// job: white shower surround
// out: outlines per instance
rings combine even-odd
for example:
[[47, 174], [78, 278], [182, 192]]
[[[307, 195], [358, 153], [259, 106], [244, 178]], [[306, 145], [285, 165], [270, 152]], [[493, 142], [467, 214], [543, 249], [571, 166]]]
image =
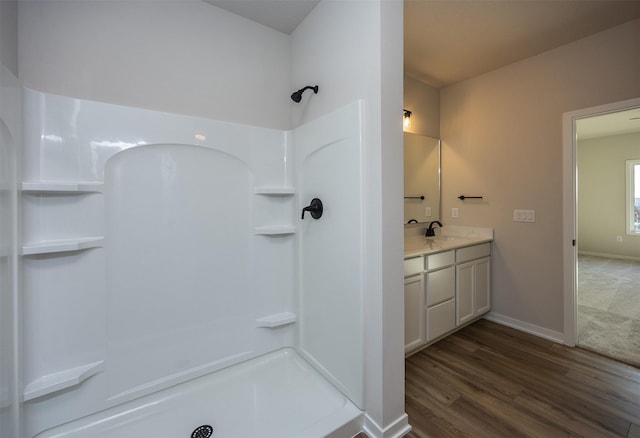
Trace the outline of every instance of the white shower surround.
[[[363, 407], [363, 359], [361, 105], [358, 101], [290, 132], [260, 128], [63, 97], [25, 90], [22, 215], [23, 221], [22, 244], [25, 410], [28, 437], [44, 430], [170, 388], [241, 362], [292, 347], [313, 365], [308, 376], [321, 374], [345, 395], [342, 406]], [[318, 222], [308, 217], [302, 222], [298, 213], [315, 196], [325, 201], [325, 215]], [[222, 301], [217, 294], [205, 294], [209, 283], [226, 292]], [[182, 272], [182, 278], [171, 277], [172, 271]], [[188, 209], [183, 215], [170, 208]], [[191, 236], [194, 244], [183, 242]]]

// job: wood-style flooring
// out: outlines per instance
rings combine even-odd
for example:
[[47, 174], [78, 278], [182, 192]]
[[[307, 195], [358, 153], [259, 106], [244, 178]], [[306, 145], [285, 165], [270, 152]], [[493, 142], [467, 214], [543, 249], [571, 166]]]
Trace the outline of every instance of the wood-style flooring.
[[413, 429], [408, 438], [471, 437], [476, 438], [519, 437], [617, 437], [640, 438], [640, 370], [581, 349], [571, 348], [484, 320], [481, 320], [406, 359], [406, 411]]
[[[574, 437], [602, 438], [611, 437], [640, 438], [640, 369], [620, 363], [579, 348], [571, 348], [484, 320], [480, 320], [420, 352], [406, 358], [406, 411], [413, 428], [407, 438], [496, 438], [539, 437], [543, 438]], [[357, 438], [367, 438], [363, 433]]]

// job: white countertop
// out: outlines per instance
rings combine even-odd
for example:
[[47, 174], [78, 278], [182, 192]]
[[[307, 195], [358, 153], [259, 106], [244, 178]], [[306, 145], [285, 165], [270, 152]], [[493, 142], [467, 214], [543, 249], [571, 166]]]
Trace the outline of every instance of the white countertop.
[[441, 228], [436, 228], [436, 237], [425, 237], [420, 230], [427, 225], [422, 223], [422, 227], [415, 227], [405, 230], [404, 251], [405, 258], [414, 257], [459, 248], [492, 241], [493, 239], [493, 229], [489, 228], [469, 227], [445, 225]]

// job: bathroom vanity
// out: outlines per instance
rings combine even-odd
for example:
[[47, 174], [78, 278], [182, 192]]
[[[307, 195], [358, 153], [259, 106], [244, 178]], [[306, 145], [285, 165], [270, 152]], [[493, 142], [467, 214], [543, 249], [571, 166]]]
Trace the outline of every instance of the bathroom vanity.
[[409, 355], [425, 347], [478, 318], [490, 310], [490, 272], [492, 229], [454, 226], [446, 226], [441, 229], [443, 233], [433, 237], [426, 237], [420, 234], [405, 233], [404, 287], [405, 305], [405, 353]]

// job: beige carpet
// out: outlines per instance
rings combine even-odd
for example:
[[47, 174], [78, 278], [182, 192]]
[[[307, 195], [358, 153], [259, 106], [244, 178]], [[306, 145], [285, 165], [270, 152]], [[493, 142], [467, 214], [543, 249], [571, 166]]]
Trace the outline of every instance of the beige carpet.
[[578, 345], [582, 347], [633, 365], [640, 367], [640, 262], [602, 258], [590, 256], [580, 256], [578, 263]]

